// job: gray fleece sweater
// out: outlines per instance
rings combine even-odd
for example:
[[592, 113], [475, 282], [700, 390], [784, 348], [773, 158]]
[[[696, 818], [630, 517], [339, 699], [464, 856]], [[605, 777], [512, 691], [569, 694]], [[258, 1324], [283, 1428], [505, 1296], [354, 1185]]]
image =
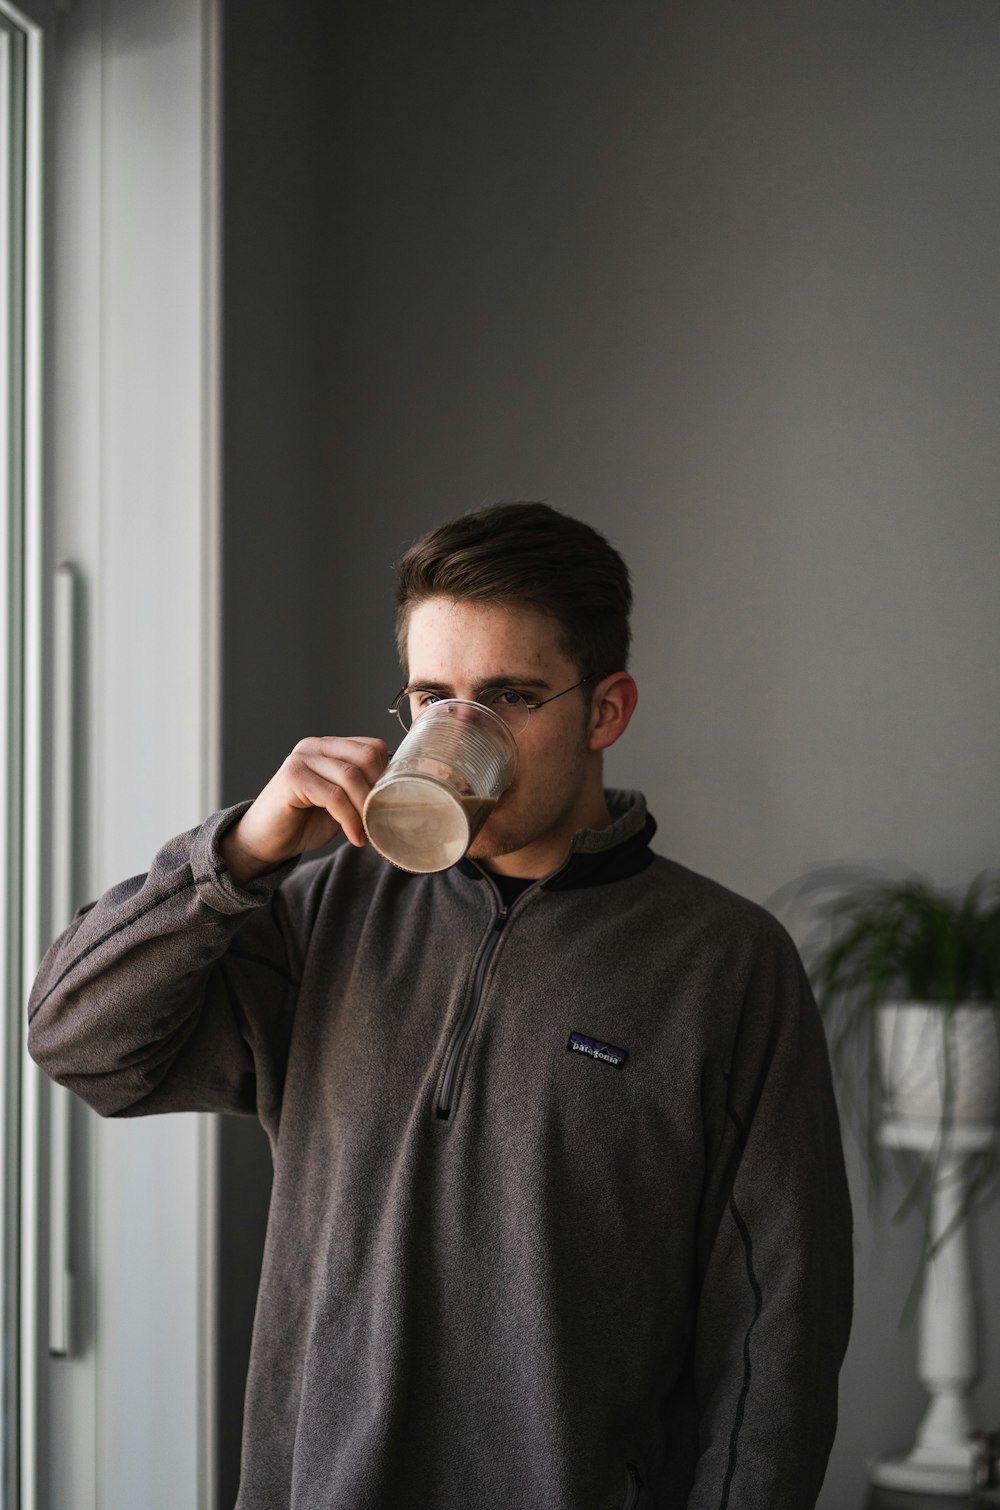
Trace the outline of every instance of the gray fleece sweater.
[[761, 909], [650, 851], [651, 823], [640, 795], [611, 793], [613, 828], [577, 834], [564, 866], [504, 907], [492, 880], [469, 861], [430, 877], [400, 873], [367, 848], [285, 866], [241, 890], [227, 875], [217, 840], [248, 804], [222, 812], [163, 847], [150, 868], [83, 910], [47, 953], [30, 1000], [29, 1050], [41, 1065], [105, 1116], [201, 1109], [258, 1115], [271, 1139], [274, 1185], [247, 1387], [240, 1510], [808, 1510], [817, 1498], [835, 1428], [838, 1375], [851, 1312], [851, 1219], [824, 1036], [798, 957], [782, 928]]

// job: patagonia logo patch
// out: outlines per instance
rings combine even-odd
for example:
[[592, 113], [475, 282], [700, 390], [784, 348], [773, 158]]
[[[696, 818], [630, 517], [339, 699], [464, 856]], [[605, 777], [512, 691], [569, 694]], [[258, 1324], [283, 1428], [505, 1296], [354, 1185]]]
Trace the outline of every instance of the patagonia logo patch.
[[596, 1039], [580, 1032], [572, 1032], [567, 1043], [567, 1051], [586, 1054], [590, 1057], [619, 1068], [627, 1058], [627, 1050]]

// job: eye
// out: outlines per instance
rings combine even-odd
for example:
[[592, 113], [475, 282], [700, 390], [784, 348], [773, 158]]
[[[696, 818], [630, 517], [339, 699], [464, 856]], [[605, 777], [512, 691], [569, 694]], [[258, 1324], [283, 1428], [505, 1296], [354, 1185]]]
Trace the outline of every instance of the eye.
[[511, 688], [504, 688], [491, 695], [490, 702], [491, 706], [502, 708], [515, 708], [523, 705], [526, 701], [522, 694]]
[[424, 689], [414, 689], [409, 695], [411, 707], [417, 710], [423, 710], [442, 700], [441, 694]]

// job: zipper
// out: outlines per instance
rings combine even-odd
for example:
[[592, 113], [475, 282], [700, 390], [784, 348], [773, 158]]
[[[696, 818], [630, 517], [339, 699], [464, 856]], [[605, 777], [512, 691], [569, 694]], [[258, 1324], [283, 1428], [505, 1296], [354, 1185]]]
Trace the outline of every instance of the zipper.
[[458, 1067], [478, 1014], [487, 967], [498, 945], [509, 914], [509, 907], [502, 905], [491, 927], [477, 964], [465, 1009], [449, 1045], [435, 1100], [435, 1115], [440, 1120], [448, 1120], [451, 1115], [455, 1080]]
[[561, 865], [549, 875], [537, 880], [508, 906], [503, 904], [501, 895], [486, 870], [481, 872], [500, 905], [477, 963], [465, 1009], [449, 1044], [435, 1096], [434, 1113], [438, 1120], [449, 1121], [453, 1108], [455, 1082], [464, 1052], [478, 1016], [486, 972], [498, 945], [509, 915], [525, 904], [536, 892], [542, 881], [550, 881], [567, 867], [573, 855], [572, 846]]
[[623, 1510], [634, 1510], [638, 1503], [642, 1485], [642, 1481], [633, 1465], [626, 1464], [628, 1482], [626, 1495]]

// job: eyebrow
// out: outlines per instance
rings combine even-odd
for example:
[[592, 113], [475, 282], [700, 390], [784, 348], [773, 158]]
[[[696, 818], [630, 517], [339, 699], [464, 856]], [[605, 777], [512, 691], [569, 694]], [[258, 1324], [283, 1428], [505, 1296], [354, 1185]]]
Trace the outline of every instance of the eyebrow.
[[[541, 692], [551, 690], [551, 685], [547, 680], [513, 675], [499, 675], [477, 684], [475, 688], [477, 694], [497, 689], [508, 688], [522, 689]], [[410, 689], [414, 690], [418, 689], [438, 693], [450, 693], [452, 689], [451, 684], [413, 678], [407, 684]]]

